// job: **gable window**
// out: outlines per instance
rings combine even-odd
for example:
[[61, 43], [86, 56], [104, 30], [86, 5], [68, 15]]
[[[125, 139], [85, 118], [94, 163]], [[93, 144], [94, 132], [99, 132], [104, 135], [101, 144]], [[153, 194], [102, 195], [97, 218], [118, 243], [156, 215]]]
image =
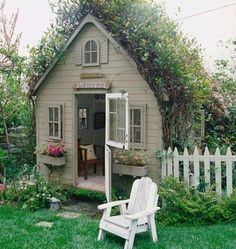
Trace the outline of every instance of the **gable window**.
[[146, 147], [146, 105], [144, 104], [139, 104], [135, 105], [131, 105], [130, 110], [130, 138], [131, 148], [138, 149], [145, 149]]
[[62, 129], [63, 125], [62, 124], [62, 107], [63, 106], [59, 105], [48, 106], [48, 113], [49, 117], [48, 122], [49, 134], [49, 138], [54, 139], [62, 139], [62, 133], [63, 135]]
[[97, 41], [93, 40], [89, 40], [84, 43], [83, 54], [83, 65], [86, 66], [94, 66], [99, 65], [99, 45]]

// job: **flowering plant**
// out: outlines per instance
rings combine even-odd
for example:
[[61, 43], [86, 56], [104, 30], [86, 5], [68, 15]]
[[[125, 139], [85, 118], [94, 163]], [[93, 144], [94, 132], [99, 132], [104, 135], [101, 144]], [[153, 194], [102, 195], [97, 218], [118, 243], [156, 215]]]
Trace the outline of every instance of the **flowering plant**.
[[50, 141], [41, 145], [37, 148], [36, 147], [36, 152], [38, 152], [42, 154], [47, 155], [54, 157], [63, 157], [65, 154], [64, 146], [64, 142], [63, 141], [59, 142]]
[[141, 150], [128, 150], [118, 149], [120, 150], [115, 150], [112, 155], [112, 157], [115, 163], [119, 164], [130, 165], [138, 166], [142, 166], [146, 165], [149, 160], [149, 156], [148, 155], [145, 151]]

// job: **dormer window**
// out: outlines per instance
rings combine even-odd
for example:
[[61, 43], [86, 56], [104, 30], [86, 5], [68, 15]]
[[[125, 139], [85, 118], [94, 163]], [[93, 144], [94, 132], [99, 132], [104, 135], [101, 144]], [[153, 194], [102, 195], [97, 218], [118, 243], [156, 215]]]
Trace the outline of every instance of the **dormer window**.
[[99, 65], [99, 45], [97, 41], [93, 40], [89, 40], [84, 43], [83, 52], [83, 65], [86, 66], [95, 66]]

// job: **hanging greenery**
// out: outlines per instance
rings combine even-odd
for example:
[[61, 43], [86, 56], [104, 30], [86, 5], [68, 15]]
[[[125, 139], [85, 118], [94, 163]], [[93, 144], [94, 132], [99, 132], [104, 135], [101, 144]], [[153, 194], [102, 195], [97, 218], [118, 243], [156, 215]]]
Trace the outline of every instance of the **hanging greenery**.
[[88, 13], [93, 14], [106, 28], [113, 36], [127, 51], [136, 62], [140, 73], [147, 82], [154, 93], [157, 99], [162, 117], [163, 136], [164, 146], [184, 146], [191, 142], [189, 136], [191, 129], [191, 123], [193, 115], [193, 111], [201, 109], [204, 103], [209, 99], [210, 91], [210, 80], [205, 71], [203, 65], [201, 50], [194, 39], [188, 39], [182, 31], [180, 26], [173, 21], [166, 15], [165, 10], [161, 5], [152, 3], [152, 1], [132, 0], [83, 0], [79, 1], [73, 0], [55, 0], [50, 2], [53, 10], [56, 14], [56, 22], [50, 27], [41, 40], [38, 46], [30, 50], [31, 58], [28, 78], [31, 89], [55, 57], [59, 57], [63, 55], [63, 45], [77, 27], [82, 18]]

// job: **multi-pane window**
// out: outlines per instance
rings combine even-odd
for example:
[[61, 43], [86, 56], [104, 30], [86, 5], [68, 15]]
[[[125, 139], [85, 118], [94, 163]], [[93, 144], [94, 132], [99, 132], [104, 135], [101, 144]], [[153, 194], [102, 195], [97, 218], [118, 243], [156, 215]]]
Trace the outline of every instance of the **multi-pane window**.
[[114, 147], [121, 148], [129, 149], [129, 145], [130, 143], [128, 137], [129, 139], [129, 107], [128, 94], [126, 93], [108, 93], [110, 94], [106, 94], [106, 144]]
[[138, 149], [145, 149], [146, 147], [146, 105], [144, 104], [142, 105], [131, 105], [130, 110], [130, 140], [131, 148]]
[[85, 41], [84, 48], [84, 53], [83, 65], [87, 66], [91, 66], [98, 65], [99, 63], [99, 43], [94, 40], [90, 40], [86, 42]]
[[62, 139], [62, 106], [58, 105], [54, 105], [56, 106], [50, 106], [48, 107], [49, 121], [48, 120], [49, 126], [49, 138], [56, 139]]

